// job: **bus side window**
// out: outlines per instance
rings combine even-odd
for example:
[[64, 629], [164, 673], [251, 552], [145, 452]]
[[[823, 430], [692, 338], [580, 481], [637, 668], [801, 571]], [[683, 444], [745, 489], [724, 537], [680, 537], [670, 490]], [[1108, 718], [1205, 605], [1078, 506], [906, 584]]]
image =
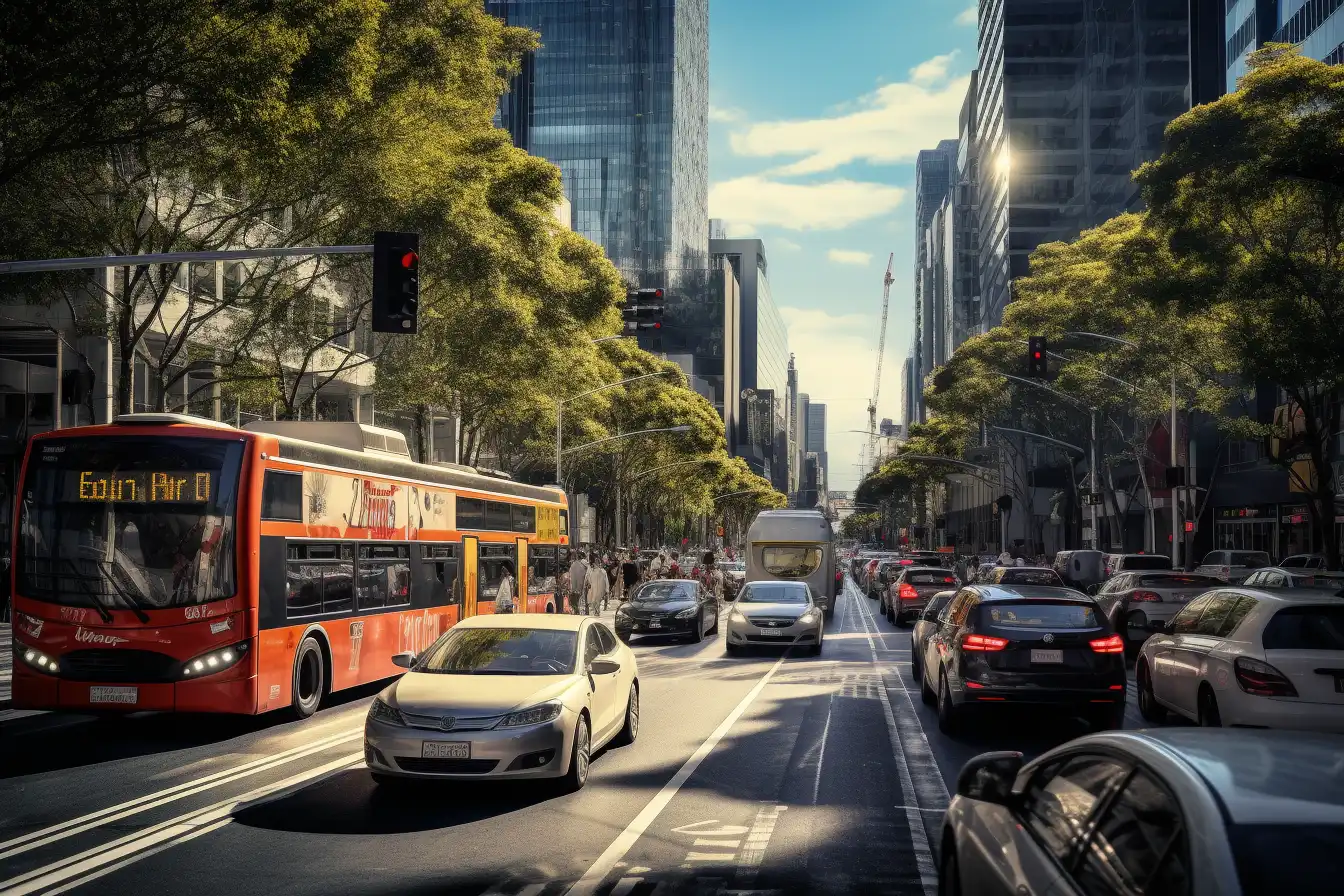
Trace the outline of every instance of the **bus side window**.
[[[421, 576], [417, 581], [417, 585], [423, 585], [429, 592], [427, 605], [436, 607], [458, 604], [461, 599], [461, 586], [459, 580], [459, 567], [457, 559], [457, 547], [453, 545], [421, 545], [421, 556], [424, 563]], [[417, 591], [417, 606], [427, 604]]]

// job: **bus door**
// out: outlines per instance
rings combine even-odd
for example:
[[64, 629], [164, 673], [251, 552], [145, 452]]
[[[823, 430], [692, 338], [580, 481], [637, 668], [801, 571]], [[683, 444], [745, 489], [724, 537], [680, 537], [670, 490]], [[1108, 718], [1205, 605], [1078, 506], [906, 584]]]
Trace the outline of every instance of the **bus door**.
[[460, 616], [465, 619], [477, 615], [479, 539], [473, 536], [464, 536], [462, 546], [462, 562], [463, 604]]
[[528, 563], [528, 539], [520, 537], [516, 539], [517, 550], [516, 555], [515, 595], [514, 597], [516, 612], [528, 612], [534, 609], [530, 604], [530, 591], [529, 587], [530, 571]]

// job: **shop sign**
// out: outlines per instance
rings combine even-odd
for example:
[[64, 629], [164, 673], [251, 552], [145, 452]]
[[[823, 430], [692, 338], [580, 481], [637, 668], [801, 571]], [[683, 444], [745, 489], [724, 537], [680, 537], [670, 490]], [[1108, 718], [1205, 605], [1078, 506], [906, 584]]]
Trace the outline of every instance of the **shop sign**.
[[1296, 525], [1309, 523], [1310, 519], [1310, 508], [1306, 505], [1283, 505], [1281, 509], [1282, 516], [1280, 521], [1285, 524], [1291, 524]]
[[1250, 507], [1220, 507], [1215, 509], [1216, 519], [1220, 521], [1241, 520], [1249, 520], [1263, 518], [1271, 519], [1276, 515], [1274, 506], [1252, 506]]

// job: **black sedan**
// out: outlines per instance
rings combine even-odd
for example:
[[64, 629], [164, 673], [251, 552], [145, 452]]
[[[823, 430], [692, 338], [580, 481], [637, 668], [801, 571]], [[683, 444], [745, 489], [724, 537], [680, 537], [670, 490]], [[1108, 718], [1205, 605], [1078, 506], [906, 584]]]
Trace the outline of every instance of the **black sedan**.
[[939, 619], [921, 657], [921, 696], [927, 704], [937, 704], [940, 730], [952, 735], [962, 727], [967, 715], [993, 705], [1031, 704], [1056, 706], [1071, 714], [1082, 713], [1096, 730], [1122, 727], [1126, 688], [1124, 644], [1091, 599], [1071, 589], [1028, 585], [977, 585], [962, 589]]
[[622, 641], [628, 642], [633, 635], [686, 635], [693, 643], [702, 640], [704, 636], [718, 632], [718, 600], [696, 580], [654, 580], [638, 586], [627, 601], [621, 604], [615, 616], [615, 631]]

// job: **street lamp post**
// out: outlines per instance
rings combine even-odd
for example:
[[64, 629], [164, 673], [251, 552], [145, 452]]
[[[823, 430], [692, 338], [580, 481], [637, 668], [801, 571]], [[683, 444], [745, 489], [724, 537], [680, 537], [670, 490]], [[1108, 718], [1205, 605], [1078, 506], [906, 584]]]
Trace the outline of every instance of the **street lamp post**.
[[[565, 404], [580, 398], [608, 389], [645, 379], [669, 374], [671, 371], [666, 370], [632, 377], [616, 382], [604, 384], [599, 386], [566, 398], [555, 398], [557, 419], [556, 436], [556, 483], [563, 488], [562, 467], [562, 457], [565, 452], [563, 448], [563, 409]], [[598, 342], [621, 337], [605, 337]]]

